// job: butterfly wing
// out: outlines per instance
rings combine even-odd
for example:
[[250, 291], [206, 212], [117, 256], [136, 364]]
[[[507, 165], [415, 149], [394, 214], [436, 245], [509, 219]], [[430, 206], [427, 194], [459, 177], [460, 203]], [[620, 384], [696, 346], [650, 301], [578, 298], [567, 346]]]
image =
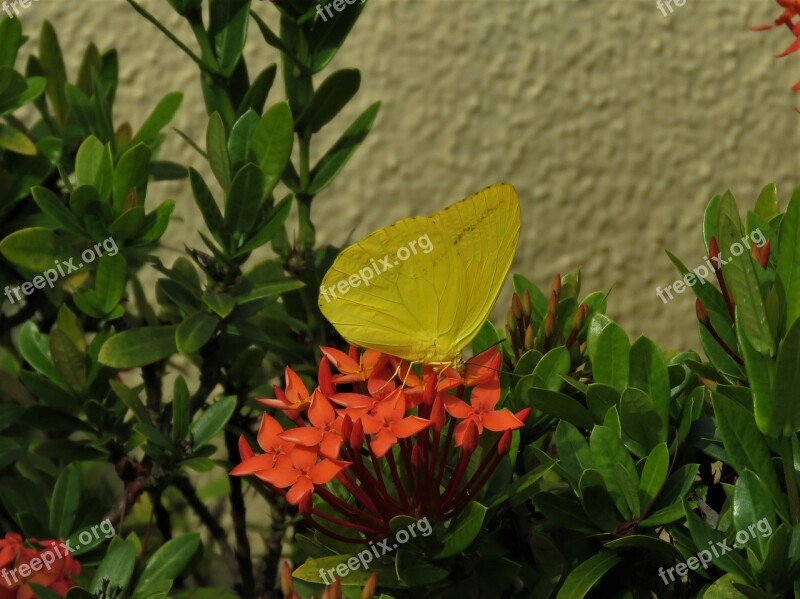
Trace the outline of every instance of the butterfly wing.
[[[442, 298], [449, 303], [440, 307], [440, 319], [439, 344], [449, 353], [457, 355], [466, 347], [479, 331], [495, 303], [510, 269], [515, 254], [520, 232], [520, 211], [518, 197], [514, 187], [508, 184], [495, 184], [434, 214], [432, 218], [455, 250], [457, 258], [457, 267], [464, 275], [458, 278], [463, 286], [457, 296]], [[448, 312], [456, 314], [453, 325], [447, 316]]]
[[[451, 268], [456, 256], [453, 246], [430, 218], [411, 217], [375, 232], [340, 253], [323, 279], [320, 291], [319, 305], [323, 314], [349, 343], [413, 361], [433, 362], [439, 357], [434, 348], [438, 333], [441, 300], [456, 295], [461, 287], [458, 274], [452, 277]], [[399, 259], [398, 254], [402, 247], [410, 254], [405, 260]]]

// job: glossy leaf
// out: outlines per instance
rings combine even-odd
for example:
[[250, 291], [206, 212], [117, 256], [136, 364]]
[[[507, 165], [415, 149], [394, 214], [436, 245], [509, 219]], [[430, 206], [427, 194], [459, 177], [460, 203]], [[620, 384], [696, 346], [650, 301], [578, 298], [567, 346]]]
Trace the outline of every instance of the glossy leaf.
[[57, 479], [53, 492], [50, 504], [49, 523], [50, 530], [54, 533], [57, 538], [66, 538], [71, 534], [80, 500], [80, 481], [75, 467], [71, 464], [66, 466]]
[[200, 546], [200, 536], [196, 533], [189, 533], [175, 538], [167, 542], [154, 552], [147, 562], [140, 576], [134, 593], [142, 597], [146, 596], [166, 580], [172, 580], [179, 576], [189, 564]]
[[785, 292], [786, 304], [786, 329], [790, 328], [800, 316], [800, 187], [798, 187], [792, 195], [781, 223], [779, 235], [779, 243], [777, 259], [777, 270]]
[[175, 326], [154, 326], [128, 330], [114, 335], [105, 342], [100, 351], [99, 358], [100, 362], [115, 368], [133, 368], [150, 364], [168, 357], [178, 351], [175, 342]]
[[626, 333], [617, 325], [613, 322], [605, 326], [599, 334], [594, 349], [594, 353], [590, 353], [595, 382], [608, 384], [621, 391], [628, 386], [629, 370], [629, 363], [631, 346]]
[[226, 396], [221, 398], [215, 403], [206, 409], [196, 421], [191, 425], [190, 432], [194, 447], [198, 448], [210, 441], [217, 433], [223, 429], [232, 415], [236, 407], [236, 398], [233, 396]]
[[199, 350], [210, 340], [216, 330], [221, 318], [215, 315], [210, 315], [204, 312], [196, 312], [181, 323], [176, 330], [176, 345], [181, 354], [187, 355]]
[[580, 564], [572, 570], [559, 591], [556, 599], [581, 599], [587, 596], [593, 587], [598, 584], [605, 574], [621, 561], [622, 557], [608, 551], [602, 551]]
[[255, 130], [250, 140], [250, 147], [256, 159], [264, 177], [264, 189], [265, 195], [269, 195], [280, 180], [286, 166], [291, 156], [294, 140], [294, 126], [291, 110], [287, 102], [279, 102], [266, 111]]

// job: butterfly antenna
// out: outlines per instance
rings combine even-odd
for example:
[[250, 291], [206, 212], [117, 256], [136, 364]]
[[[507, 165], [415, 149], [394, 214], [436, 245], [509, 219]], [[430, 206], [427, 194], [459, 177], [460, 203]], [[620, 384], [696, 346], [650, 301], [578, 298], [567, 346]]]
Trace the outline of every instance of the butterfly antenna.
[[377, 393], [383, 390], [383, 388], [397, 376], [400, 370], [402, 364], [402, 360], [398, 365], [391, 377], [385, 381], [383, 385], [381, 385], [381, 387], [376, 390], [376, 394]]

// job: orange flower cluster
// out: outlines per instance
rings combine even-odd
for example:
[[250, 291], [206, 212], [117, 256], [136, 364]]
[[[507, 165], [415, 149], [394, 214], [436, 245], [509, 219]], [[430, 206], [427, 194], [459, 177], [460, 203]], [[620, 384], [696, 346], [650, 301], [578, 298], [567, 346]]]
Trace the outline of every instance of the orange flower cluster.
[[36, 595], [30, 584], [35, 584], [47, 588], [63, 597], [70, 588], [77, 586], [72, 577], [81, 573], [81, 566], [69, 553], [62, 549], [59, 540], [38, 540], [30, 537], [26, 543], [18, 533], [7, 532], [4, 539], [0, 539], [0, 599], [35, 599]]
[[[775, 0], [784, 9], [779, 17], [771, 24], [763, 24], [750, 28], [755, 31], [762, 31], [784, 26], [785, 24], [795, 37], [794, 42], [776, 57], [781, 58], [800, 50], [800, 18], [797, 22], [793, 21], [795, 17], [800, 17], [800, 0]], [[791, 88], [795, 91], [800, 91], [800, 81]], [[800, 109], [796, 109], [799, 113]]]
[[[511, 431], [522, 427], [530, 409], [514, 415], [506, 409], [495, 410], [502, 396], [499, 376], [502, 354], [495, 346], [470, 360], [462, 373], [455, 369], [426, 366], [416, 370], [408, 363], [379, 352], [351, 347], [349, 354], [325, 346], [318, 371], [318, 387], [311, 393], [293, 370], [286, 368], [286, 389], [275, 388], [276, 399], [259, 399], [264, 405], [280, 410], [298, 426], [286, 430], [270, 414], [263, 414], [257, 441], [263, 453], [256, 454], [243, 437], [239, 441], [242, 462], [230, 472], [234, 475], [253, 475], [294, 504], [313, 527], [336, 539], [361, 543], [365, 538], [341, 535], [319, 521], [324, 520], [378, 540], [389, 532], [389, 520], [398, 515], [445, 520], [462, 511], [488, 480], [511, 445]], [[351, 494], [353, 501], [346, 501], [325, 486], [335, 480]], [[318, 509], [314, 495], [340, 515]], [[478, 453], [480, 438], [488, 432], [493, 434]], [[478, 465], [465, 477], [474, 454]]]

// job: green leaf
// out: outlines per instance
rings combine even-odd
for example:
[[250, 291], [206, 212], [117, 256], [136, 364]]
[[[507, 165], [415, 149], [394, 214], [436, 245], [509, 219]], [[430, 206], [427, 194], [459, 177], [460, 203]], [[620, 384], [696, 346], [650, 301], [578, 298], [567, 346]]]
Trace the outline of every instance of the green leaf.
[[790, 328], [800, 316], [800, 186], [793, 193], [782, 219], [779, 234], [779, 242], [777, 260], [777, 270], [785, 291], [786, 305], [786, 329]]
[[590, 453], [593, 466], [602, 476], [606, 488], [612, 495], [620, 511], [624, 513], [627, 506], [623, 498], [623, 491], [615, 471], [615, 464], [619, 464], [625, 469], [632, 480], [638, 480], [638, 475], [632, 459], [630, 455], [623, 445], [616, 432], [607, 426], [598, 425], [594, 427], [590, 436]]
[[55, 367], [63, 379], [74, 391], [80, 391], [85, 387], [87, 374], [85, 355], [74, 344], [68, 335], [60, 329], [54, 329], [50, 336], [50, 351]]
[[380, 101], [372, 105], [359, 116], [328, 151], [312, 170], [311, 175], [311, 184], [308, 190], [308, 195], [316, 195], [327, 187], [341, 171], [369, 133], [374, 123], [381, 106]]
[[[317, 584], [331, 583], [328, 573], [325, 581], [319, 575], [321, 569], [326, 572], [330, 569], [335, 569], [340, 564], [346, 565], [349, 560], [358, 558], [354, 555], [343, 554], [339, 555], [328, 555], [311, 559], [306, 559], [304, 563], [292, 572], [293, 578]], [[377, 571], [381, 587], [398, 587], [403, 585], [398, 581], [394, 568], [377, 563], [372, 563], [366, 560], [369, 568], [360, 568], [351, 570], [348, 575], [340, 579], [343, 587], [350, 586], [363, 586], [372, 574]], [[330, 553], [329, 549], [324, 549], [325, 553]]]
[[283, 101], [276, 104], [266, 111], [255, 130], [250, 140], [250, 147], [264, 176], [265, 197], [271, 194], [280, 179], [291, 156], [294, 140], [294, 127], [292, 115], [288, 102]]
[[619, 407], [620, 423], [624, 432], [644, 449], [646, 454], [659, 444], [667, 441], [667, 422], [663, 421], [656, 411], [656, 407], [649, 395], [640, 389], [632, 388], [627, 388], [621, 395]]
[[89, 185], [94, 187], [97, 191], [101, 200], [105, 201], [110, 197], [112, 190], [114, 177], [113, 166], [110, 148], [94, 136], [89, 136], [81, 145], [77, 153], [75, 167], [76, 185]]
[[34, 143], [26, 134], [11, 126], [0, 123], [0, 148], [15, 152], [22, 155], [33, 156], [37, 155], [37, 149]]
[[45, 20], [42, 25], [39, 43], [39, 57], [42, 70], [47, 82], [47, 95], [53, 107], [53, 111], [58, 122], [63, 125], [66, 121], [68, 106], [65, 93], [65, 86], [67, 79], [63, 57], [55, 30], [50, 22]]
[[249, 21], [250, 0], [210, 0], [209, 11], [209, 29], [208, 33], [213, 43], [222, 73], [227, 76], [231, 74], [238, 63], [244, 49]]
[[775, 391], [772, 398], [773, 408], [770, 428], [774, 435], [780, 429], [785, 436], [791, 435], [800, 429], [800, 320], [796, 320], [787, 333], [779, 348], [777, 360], [777, 372], [775, 376]]
[[198, 448], [202, 446], [212, 439], [217, 433], [223, 429], [232, 415], [236, 408], [236, 398], [233, 396], [224, 396], [204, 411], [201, 415], [192, 425], [190, 429], [190, 434], [192, 438], [194, 448]]
[[178, 92], [173, 92], [165, 96], [154, 109], [131, 140], [130, 146], [134, 146], [139, 143], [151, 144], [152, 145], [160, 132], [172, 119], [182, 103], [183, 98], [183, 94]]
[[614, 466], [614, 470], [616, 481], [619, 486], [626, 503], [630, 511], [634, 518], [638, 518], [641, 513], [641, 508], [638, 493], [638, 486], [639, 482], [638, 477], [634, 478], [621, 464], [617, 463]]
[[[343, 12], [334, 11], [334, 18], [318, 19], [314, 22], [310, 35], [312, 55], [311, 69], [313, 74], [318, 73], [328, 65], [344, 43], [349, 33], [355, 24], [364, 7], [365, 0], [361, 0], [356, 4], [349, 6]], [[332, 0], [324, 3], [329, 4]]]
[[571, 483], [576, 487], [584, 471], [593, 467], [589, 446], [584, 436], [576, 427], [565, 420], [559, 420], [554, 436], [556, 451], [560, 464], [573, 479]]
[[697, 279], [696, 284], [689, 286], [691, 290], [709, 312], [715, 312], [722, 315], [728, 315], [728, 310], [721, 292], [704, 278], [699, 276], [697, 272], [702, 266], [708, 274], [707, 276], [713, 276], [713, 271], [705, 265], [700, 266], [690, 273], [688, 269], [678, 258], [668, 251], [666, 252], [670, 260], [683, 277], [685, 282], [688, 281], [687, 275], [691, 274], [691, 276]]
[[485, 506], [473, 501], [465, 509], [450, 525], [443, 540], [443, 548], [432, 557], [435, 559], [440, 559], [457, 555], [466, 550], [481, 531], [487, 510]]
[[[775, 353], [774, 343], [765, 308], [749, 249], [743, 241], [742, 229], [737, 207], [733, 198], [728, 191], [720, 201], [717, 226], [719, 247], [722, 260], [722, 271], [727, 286], [736, 304], [736, 308], [741, 314], [742, 323], [746, 336], [755, 349], [763, 354], [771, 356]], [[733, 254], [736, 246], [743, 248], [739, 255]]]
[[237, 112], [240, 117], [250, 110], [255, 111], [258, 115], [262, 114], [270, 90], [273, 84], [276, 75], [277, 65], [273, 64], [263, 70], [253, 81], [250, 87], [243, 98]]
[[227, 245], [222, 234], [225, 229], [223, 222], [223, 218], [218, 206], [211, 192], [201, 176], [197, 171], [190, 167], [189, 170], [189, 178], [194, 198], [208, 229], [219, 243], [224, 246]]
[[254, 227], [254, 216], [260, 212], [265, 196], [266, 184], [264, 176], [260, 168], [254, 164], [248, 163], [236, 174], [231, 185], [230, 190], [226, 197], [224, 225], [235, 247], [239, 247], [246, 234]]
[[77, 509], [80, 502], [80, 483], [77, 471], [72, 464], [66, 466], [57, 479], [53, 492], [50, 505], [49, 522], [50, 531], [54, 533], [57, 538], [67, 538], [72, 531]]
[[184, 320], [176, 329], [176, 345], [181, 354], [187, 355], [199, 350], [210, 340], [216, 330], [221, 318], [215, 315], [211, 315], [201, 311], [193, 314]]
[[258, 248], [272, 240], [282, 228], [289, 215], [292, 204], [292, 196], [288, 195], [279, 202], [269, 213], [258, 230], [254, 232], [247, 242], [236, 252], [235, 256], [239, 257]]
[[235, 306], [235, 300], [231, 295], [224, 293], [217, 293], [209, 291], [203, 294], [202, 298], [205, 305], [222, 318], [226, 318], [233, 310]]
[[112, 581], [115, 586], [126, 588], [131, 580], [136, 563], [136, 556], [137, 552], [136, 545], [133, 541], [123, 541], [120, 537], [114, 538], [108, 551], [95, 572], [88, 589], [95, 596], [101, 592], [105, 580]]
[[[736, 482], [734, 489], [732, 507], [733, 521], [737, 531], [747, 531], [748, 527], [753, 526], [762, 519], [769, 524], [771, 531], [777, 527], [775, 510], [768, 491], [757, 475], [749, 470], [741, 472]], [[751, 548], [762, 561], [766, 554], [768, 541], [762, 535]]]
[[599, 582], [608, 571], [621, 561], [622, 557], [608, 551], [601, 551], [572, 570], [559, 591], [556, 599], [581, 599], [589, 594], [590, 590]]
[[176, 444], [187, 437], [191, 420], [190, 405], [190, 395], [188, 387], [183, 377], [179, 375], [175, 380], [173, 392], [173, 400], [172, 404], [173, 416], [172, 441]]
[[13, 67], [22, 41], [22, 27], [19, 19], [2, 19], [0, 22], [0, 67]]
[[55, 259], [70, 255], [73, 251], [62, 238], [53, 230], [40, 227], [32, 227], [28, 229], [21, 229], [11, 234], [0, 242], [0, 251], [6, 259], [17, 267], [34, 272], [43, 272], [53, 267]]
[[301, 131], [308, 128], [313, 134], [317, 132], [334, 118], [355, 95], [360, 87], [361, 79], [360, 72], [356, 69], [343, 69], [331, 74], [320, 86], [316, 91], [311, 101], [296, 123], [296, 130]]
[[595, 382], [608, 384], [621, 391], [628, 386], [629, 368], [629, 357], [631, 346], [626, 333], [615, 323], [611, 322], [603, 328], [597, 337], [594, 353], [590, 355]]
[[402, 549], [397, 553], [396, 562], [396, 570], [398, 578], [403, 582], [410, 587], [424, 586], [436, 583], [446, 578], [449, 574], [448, 570], [441, 568], [430, 563], [414, 553]]
[[206, 148], [211, 169], [220, 185], [224, 191], [228, 192], [231, 182], [231, 168], [226, 137], [225, 127], [219, 113], [215, 112], [211, 116], [209, 120], [206, 136]]
[[754, 212], [763, 219], [768, 222], [780, 213], [777, 189], [775, 183], [764, 186], [756, 202]]
[[161, 582], [176, 579], [189, 564], [200, 546], [200, 536], [196, 533], [189, 533], [175, 538], [162, 545], [149, 559], [143, 570], [133, 594], [144, 597], [155, 590]]
[[152, 426], [152, 421], [148, 412], [144, 404], [136, 393], [121, 382], [112, 379], [108, 382], [115, 394], [120, 398], [127, 408], [131, 410], [138, 421]]
[[588, 430], [592, 428], [594, 421], [591, 415], [579, 402], [565, 394], [538, 388], [531, 388], [528, 393], [528, 397], [530, 404], [543, 412], [567, 421], [581, 428]]
[[113, 204], [115, 212], [119, 213], [123, 211], [125, 202], [132, 189], [136, 191], [136, 205], [141, 207], [145, 206], [151, 156], [151, 150], [143, 144], [139, 144], [127, 150], [120, 159], [115, 169], [113, 181]]
[[535, 563], [544, 575], [537, 580], [535, 587], [530, 589], [531, 597], [550, 597], [557, 586], [566, 567], [566, 560], [553, 541], [546, 535], [532, 530], [530, 534], [530, 544]]
[[641, 337], [630, 347], [629, 386], [643, 390], [651, 399], [664, 429], [659, 431], [659, 441], [666, 441], [667, 432], [666, 427], [669, 421], [670, 390], [669, 379], [666, 362], [661, 351], [655, 343], [646, 337]]
[[[696, 515], [687, 501], [683, 500], [684, 509], [692, 540], [698, 548], [710, 554], [707, 547], [715, 546], [717, 542], [721, 542], [726, 538], [723, 532], [712, 528]], [[737, 551], [730, 551], [726, 553], [722, 552], [713, 558], [715, 565], [723, 570], [734, 574], [751, 584], [755, 583], [749, 571], [747, 563]]]
[[50, 353], [48, 336], [39, 332], [34, 322], [30, 320], [21, 326], [17, 342], [20, 354], [35, 370], [69, 393], [69, 388], [63, 380], [55, 367]]
[[55, 220], [66, 229], [79, 235], [86, 235], [83, 227], [78, 219], [57, 195], [48, 188], [36, 186], [31, 189], [32, 196], [42, 212]]
[[563, 377], [569, 373], [571, 364], [569, 352], [565, 346], [557, 346], [545, 354], [537, 363], [533, 371], [534, 376], [539, 378], [543, 387], [552, 391], [559, 391], [563, 384]]
[[99, 354], [99, 362], [115, 368], [134, 368], [150, 364], [166, 358], [177, 352], [175, 341], [175, 326], [156, 326], [154, 327], [142, 327], [115, 334], [104, 343]]
[[246, 112], [236, 121], [231, 130], [228, 140], [228, 153], [230, 157], [231, 167], [233, 171], [238, 171], [247, 161], [250, 149], [251, 139], [256, 129], [260, 123], [260, 118], [256, 112], [251, 109]]
[[645, 462], [639, 482], [639, 490], [641, 502], [645, 509], [646, 514], [666, 482], [669, 472], [669, 453], [666, 443], [660, 443], [653, 448]]
[[741, 315], [737, 309], [736, 314], [736, 332], [738, 339], [738, 344], [745, 366], [749, 386], [752, 393], [753, 408], [756, 424], [761, 432], [777, 437], [785, 425], [791, 425], [793, 407], [782, 399], [789, 399], [790, 395], [785, 398], [777, 397], [773, 387], [776, 383], [776, 360], [760, 353], [755, 350], [744, 333], [744, 328], [741, 324]]
[[768, 446], [755, 424], [752, 413], [722, 393], [712, 392], [712, 402], [716, 416], [718, 432], [722, 440], [731, 465], [739, 472], [749, 469], [755, 473], [766, 486], [781, 517], [788, 521], [787, 504], [772, 463]]

